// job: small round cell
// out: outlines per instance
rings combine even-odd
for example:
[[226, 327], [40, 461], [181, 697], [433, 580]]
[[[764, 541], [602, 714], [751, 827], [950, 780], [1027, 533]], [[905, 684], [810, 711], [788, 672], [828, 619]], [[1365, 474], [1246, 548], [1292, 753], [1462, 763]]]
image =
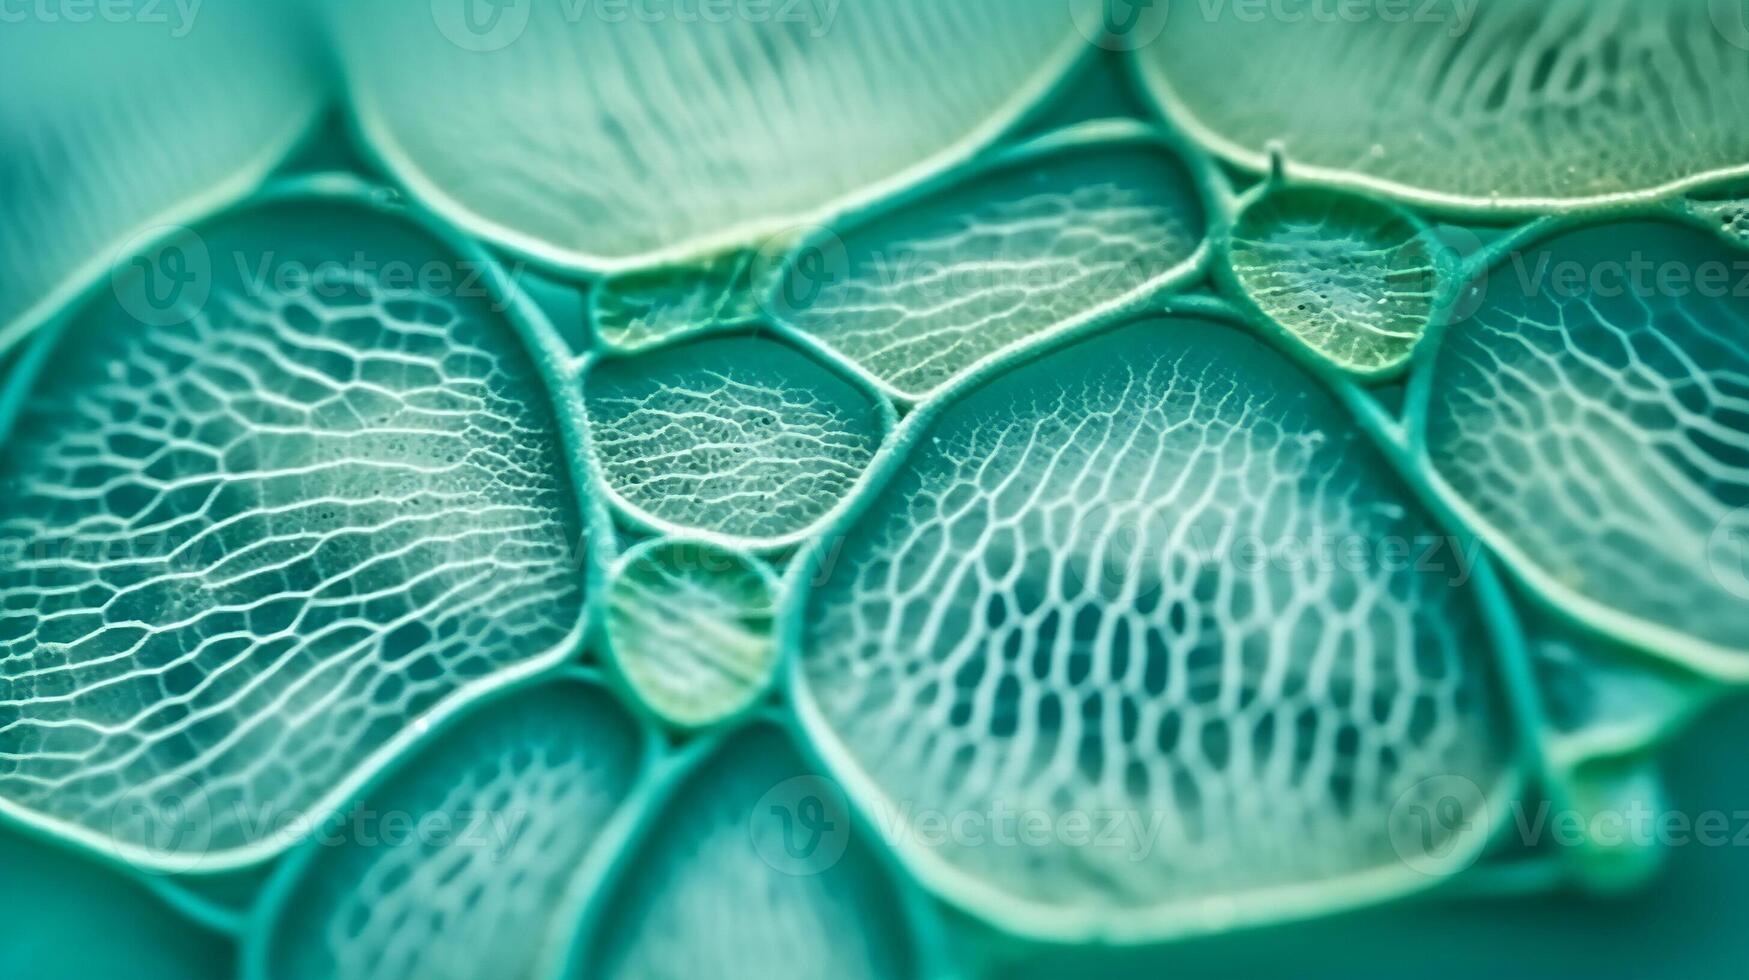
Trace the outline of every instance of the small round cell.
[[678, 539], [663, 539], [644, 543], [628, 552], [616, 566], [609, 594], [608, 627], [611, 646], [620, 673], [637, 698], [663, 720], [682, 729], [706, 726], [736, 714], [754, 702], [769, 685], [777, 658], [771, 628], [775, 589], [774, 575], [757, 559], [707, 543]]
[[1386, 374], [1405, 364], [1426, 325], [1438, 295], [1439, 278], [1433, 243], [1411, 216], [1391, 206], [1349, 194], [1298, 188], [1269, 191], [1244, 206], [1234, 225], [1228, 259], [1236, 286], [1253, 306], [1314, 351], [1344, 370], [1367, 376]]

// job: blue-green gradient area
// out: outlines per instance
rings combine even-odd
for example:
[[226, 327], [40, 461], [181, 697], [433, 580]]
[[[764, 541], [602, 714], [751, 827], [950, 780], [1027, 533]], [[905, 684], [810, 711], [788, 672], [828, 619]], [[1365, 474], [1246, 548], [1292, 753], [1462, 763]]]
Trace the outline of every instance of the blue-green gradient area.
[[52, 846], [9, 831], [0, 831], [0, 895], [6, 896], [7, 912], [0, 920], [0, 977], [24, 980], [202, 980], [232, 976], [234, 954], [228, 941], [181, 918], [143, 885]]

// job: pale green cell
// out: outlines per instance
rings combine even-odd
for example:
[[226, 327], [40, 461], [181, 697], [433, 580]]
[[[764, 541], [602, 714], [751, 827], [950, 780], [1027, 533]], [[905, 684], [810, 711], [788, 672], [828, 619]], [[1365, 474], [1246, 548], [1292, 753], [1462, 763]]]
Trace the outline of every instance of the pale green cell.
[[57, 12], [57, 5], [17, 5], [0, 30], [0, 130], [0, 303], [0, 350], [10, 346], [73, 299], [77, 291], [128, 257], [130, 241], [174, 223], [188, 223], [252, 190], [312, 125], [327, 93], [316, 53], [292, 0], [266, 0], [245, 4], [154, 5], [156, 17], [99, 15], [92, 7], [43, 18], [36, 11]]
[[1402, 211], [1357, 195], [1285, 187], [1259, 195], [1244, 208], [1230, 233], [1227, 253], [1232, 275], [1246, 299], [1271, 320], [1337, 367], [1364, 376], [1376, 376], [1403, 367], [1426, 328], [1437, 300], [1441, 281], [1433, 241], [1418, 222]]
[[701, 340], [632, 357], [594, 361], [583, 381], [591, 451], [607, 492], [638, 519], [663, 530], [710, 534], [737, 544], [766, 547], [797, 540], [842, 502], [855, 486], [884, 437], [890, 408], [814, 359], [785, 344], [752, 335]]
[[768, 304], [782, 320], [854, 361], [896, 396], [917, 400], [1000, 352], [1097, 317], [1186, 276], [1193, 270], [1207, 222], [1195, 177], [1169, 148], [1122, 124], [1097, 124], [1085, 133], [1107, 132], [1113, 139], [1056, 137], [1005, 158], [953, 185], [869, 220], [825, 233], [798, 252]]
[[294, 859], [283, 893], [272, 898], [271, 921], [246, 952], [247, 973], [258, 980], [367, 980], [371, 978], [539, 978], [548, 958], [570, 941], [578, 875], [647, 764], [646, 745], [633, 718], [596, 684], [568, 677], [510, 693], [466, 718], [408, 759], [382, 784], [372, 789]]
[[757, 559], [701, 542], [660, 538], [628, 551], [615, 566], [607, 595], [608, 640], [617, 669], [635, 696], [664, 721], [682, 728], [697, 728], [728, 719], [750, 707], [771, 685], [777, 657], [772, 625], [777, 584], [770, 570]]
[[1259, 16], [1245, 4], [1223, 4], [1205, 16], [1170, 16], [1157, 39], [1132, 51], [1146, 87], [1163, 110], [1213, 151], [1254, 171], [1266, 170], [1273, 146], [1285, 153], [1290, 176], [1347, 185], [1438, 208], [1523, 214], [1656, 196], [1718, 174], [1749, 169], [1749, 132], [1735, 123], [1749, 99], [1749, 32], [1741, 12], [1715, 0], [1549, 0], [1545, 2], [1434, 0], [1393, 15], [1365, 4], [1346, 16], [1339, 5], [1289, 16]]
[[[1663, 794], [1661, 749], [1749, 675], [1749, 38], [1739, 0], [1423, 0], [1392, 6], [1071, 0], [815, 0], [733, 3], [268, 0], [231, 4], [0, 2], [0, 896], [0, 977], [304, 978], [928, 978], [1262, 967], [1385, 976], [1411, 962], [1462, 974], [1479, 948], [1586, 976], [1630, 963], [1740, 961], [1728, 927], [1699, 935], [1741, 873], [1699, 830], [1733, 802]], [[1361, 906], [1562, 885], [1549, 904]], [[1641, 887], [1667, 862], [1688, 876], [1612, 907], [1572, 897]], [[395, 189], [332, 172], [262, 186], [275, 174], [364, 169]], [[1256, 926], [1291, 954], [1257, 954]], [[618, 556], [611, 517], [639, 544]]]
[[768, 267], [754, 251], [734, 251], [696, 265], [666, 266], [613, 276], [597, 284], [590, 294], [590, 314], [595, 334], [603, 345], [620, 351], [635, 352], [717, 328], [746, 324], [761, 313], [753, 286], [754, 276]]
[[1069, 13], [1096, 0], [853, 0], [765, 5], [762, 14], [657, 9], [541, 0], [486, 11], [461, 3], [336, 5], [335, 28], [352, 107], [367, 141], [390, 171], [418, 197], [470, 232], [560, 266], [593, 272], [622, 271], [756, 244], [856, 202], [875, 200], [966, 158], [994, 138], [1047, 90], [1087, 48]]
[[[888, 818], [910, 869], [939, 892], [1010, 929], [1067, 940], [1153, 940], [1335, 910], [1423, 889], [1475, 856], [1490, 830], [1480, 800], [1501, 814], [1515, 784], [1511, 730], [1484, 618], [1456, 548], [1338, 403], [1284, 357], [1233, 325], [1181, 316], [1143, 319], [1022, 364], [907, 422], [899, 437], [907, 447], [876, 498], [797, 581], [811, 582], [794, 605], [796, 703], [811, 732], [869, 809]], [[957, 834], [931, 836], [906, 814], [1027, 815], [1046, 830], [1025, 846], [996, 846]], [[1470, 818], [1412, 829], [1412, 809], [1447, 793], [1476, 801]], [[1088, 815], [1116, 816], [1101, 847], [1063, 833]]]
[[7, 507], [0, 514], [0, 596], [0, 808], [146, 866], [210, 870], [262, 860], [291, 843], [291, 833], [397, 750], [415, 727], [451, 711], [467, 693], [577, 651], [583, 631], [586, 542], [579, 500], [546, 380], [501, 304], [478, 290], [431, 294], [378, 278], [391, 262], [461, 271], [467, 264], [427, 231], [349, 197], [290, 195], [238, 211], [197, 229], [212, 262], [198, 282], [167, 289], [151, 261], [76, 311], [63, 330], [41, 336], [0, 415]]

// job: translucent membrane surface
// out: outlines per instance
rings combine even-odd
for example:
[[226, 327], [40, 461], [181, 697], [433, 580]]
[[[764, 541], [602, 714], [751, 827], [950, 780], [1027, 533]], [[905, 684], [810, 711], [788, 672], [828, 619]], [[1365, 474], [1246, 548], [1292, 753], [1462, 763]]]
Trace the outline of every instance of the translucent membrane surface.
[[1426, 327], [1441, 283], [1431, 240], [1406, 213], [1360, 196], [1309, 189], [1281, 189], [1260, 196], [1246, 207], [1231, 233], [1228, 247], [1233, 276], [1249, 301], [1273, 321], [1340, 368], [1367, 376], [1403, 366]]
[[1749, 503], [1749, 305], [1735, 289], [1742, 253], [1709, 234], [1672, 223], [1642, 222], [1591, 227], [1510, 253], [1479, 281], [1474, 314], [1451, 326], [1430, 369], [1425, 431], [1427, 452], [1436, 472], [1513, 570], [1618, 635], [1735, 676], [1749, 673], [1744, 651], [1749, 639]]
[[[1407, 868], [1393, 824], [1429, 778], [1451, 778], [1489, 794], [1502, 782], [1510, 730], [1492, 680], [1488, 636], [1466, 587], [1465, 560], [1332, 399], [1265, 345], [1224, 324], [1189, 318], [1145, 319], [1013, 368], [904, 432], [910, 450], [816, 575], [798, 610], [798, 683], [804, 716], [862, 787], [869, 808], [901, 827], [900, 845], [925, 879], [998, 921], [1054, 935], [1159, 936], [1326, 907], [1427, 885], [1436, 878]], [[909, 814], [970, 814], [985, 836], [910, 834]], [[1484, 821], [1427, 828], [1442, 855], [1479, 846]], [[1020, 814], [1052, 829], [1023, 843], [1013, 828]]]
[[858, 980], [900, 980], [919, 975], [915, 951], [897, 894], [885, 868], [852, 833], [842, 798], [829, 780], [812, 775], [778, 731], [762, 725], [739, 733], [698, 768], [654, 821], [597, 923], [592, 950], [577, 977], [611, 980], [658, 977], [766, 977], [775, 980], [813, 980], [824, 977]]
[[625, 710], [594, 684], [568, 678], [510, 694], [464, 720], [411, 758], [391, 778], [324, 827], [325, 838], [311, 843], [297, 880], [276, 902], [279, 913], [262, 948], [249, 950], [256, 976], [276, 978], [513, 978], [536, 977], [549, 941], [564, 942], [575, 924], [564, 920], [574, 879], [614, 811], [626, 798], [646, 761], [638, 728]]
[[699, 341], [630, 358], [596, 361], [583, 381], [592, 451], [608, 491], [649, 522], [757, 545], [780, 543], [804, 533], [842, 499], [857, 482], [880, 443], [887, 425], [882, 406], [868, 393], [792, 347], [756, 335]]
[[23, 329], [51, 314], [80, 286], [123, 258], [128, 240], [166, 222], [189, 222], [201, 212], [245, 193], [263, 177], [314, 119], [325, 90], [291, 0], [263, 0], [246, 4], [142, 4], [126, 7], [126, 19], [76, 5], [57, 17], [38, 17], [39, 7], [19, 6], [0, 32], [0, 169], [0, 346], [14, 344]]
[[1734, 123], [1749, 102], [1749, 34], [1741, 10], [1712, 0], [1582, 0], [1449, 2], [1434, 0], [1396, 17], [1366, 4], [1353, 16], [1307, 10], [1300, 16], [1257, 16], [1243, 3], [1207, 8], [1213, 16], [1169, 16], [1159, 37], [1133, 52], [1152, 91], [1164, 108], [1220, 154], [1261, 170], [1273, 142], [1285, 152], [1291, 172], [1374, 189], [1414, 201], [1458, 208], [1509, 208], [1520, 213], [1648, 193], [1716, 172], [1749, 167], [1749, 132]]
[[392, 263], [447, 269], [458, 279], [472, 267], [415, 227], [361, 205], [301, 198], [252, 208], [212, 223], [175, 248], [209, 257], [193, 281], [167, 284], [171, 253], [162, 251], [87, 303], [45, 350], [9, 423], [0, 481], [8, 490], [0, 531], [0, 803], [146, 864], [237, 863], [285, 846], [281, 829], [312, 813], [413, 726], [484, 681], [573, 652], [583, 621], [583, 525], [549, 394], [517, 331], [493, 299], [467, 288], [436, 295], [383, 280]]
[[686, 16], [683, 7], [660, 6], [656, 17], [614, 5], [549, 0], [488, 8], [446, 0], [433, 4], [335, 4], [333, 18], [353, 102], [364, 132], [390, 169], [422, 198], [469, 230], [564, 266], [604, 271], [754, 242], [848, 202], [893, 189], [968, 154], [1016, 116], [1086, 46], [1069, 13], [1087, 0], [876, 0], [758, 5], [762, 15]]
[[596, 285], [590, 293], [590, 314], [597, 339], [609, 347], [624, 351], [636, 351], [720, 326], [751, 322], [761, 311], [752, 283], [757, 274], [770, 271], [771, 261], [761, 259], [762, 253], [741, 249], [698, 265], [664, 266], [613, 276]]
[[868, 222], [838, 229], [795, 256], [769, 306], [784, 320], [842, 353], [898, 395], [917, 399], [997, 352], [1108, 310], [1187, 274], [1206, 228], [1203, 208], [1193, 176], [1168, 148], [1129, 134], [1132, 139], [1093, 145], [1036, 147], [946, 189]]
[[771, 683], [777, 659], [771, 624], [777, 584], [769, 569], [757, 559], [700, 542], [663, 538], [630, 550], [615, 567], [608, 593], [608, 637], [615, 663], [637, 698], [664, 720], [684, 728], [719, 722], [748, 707]]

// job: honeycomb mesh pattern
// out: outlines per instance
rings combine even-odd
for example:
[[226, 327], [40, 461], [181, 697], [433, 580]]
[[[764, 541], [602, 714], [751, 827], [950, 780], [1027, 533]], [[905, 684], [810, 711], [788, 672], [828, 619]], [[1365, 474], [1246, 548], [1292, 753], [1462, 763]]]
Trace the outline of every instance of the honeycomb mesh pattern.
[[1045, 905], [1138, 907], [1351, 874], [1397, 861], [1386, 838], [1388, 809], [1415, 782], [1453, 772], [1491, 786], [1505, 762], [1496, 702], [1478, 616], [1445, 576], [1366, 557], [1332, 572], [1308, 549], [1394, 540], [1425, 547], [1437, 532], [1329, 402], [1254, 340], [1204, 320], [1145, 321], [1022, 366], [962, 400], [918, 437], [917, 451], [852, 531], [805, 613], [802, 676], [825, 724], [891, 798], [947, 813], [1042, 812], [1055, 825], [1071, 813], [1146, 817], [1103, 847], [946, 846], [943, 859], [1014, 894]]
[[[186, 321], [154, 328], [135, 322], [115, 303], [99, 302], [73, 326], [12, 429], [0, 473], [10, 501], [0, 521], [9, 556], [0, 569], [0, 797], [133, 845], [222, 852], [264, 843], [262, 827], [310, 808], [375, 750], [462, 686], [560, 646], [582, 615], [583, 589], [573, 557], [582, 531], [551, 415], [528, 357], [506, 324], [431, 297], [354, 278], [290, 294], [223, 288]], [[152, 825], [193, 787], [198, 795], [186, 841], [160, 840]]]

